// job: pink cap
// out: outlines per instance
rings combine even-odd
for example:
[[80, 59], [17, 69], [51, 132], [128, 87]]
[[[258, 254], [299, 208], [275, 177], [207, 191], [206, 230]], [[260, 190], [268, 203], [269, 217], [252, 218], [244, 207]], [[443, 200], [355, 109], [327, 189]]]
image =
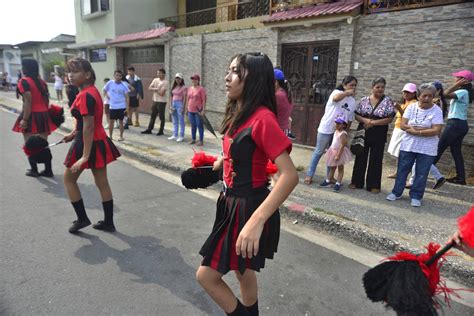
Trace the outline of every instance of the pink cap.
[[411, 93], [415, 93], [417, 90], [417, 86], [413, 83], [409, 83], [405, 84], [402, 90], [402, 91], [406, 91]]
[[452, 73], [452, 76], [458, 77], [462, 77], [468, 80], [473, 81], [474, 81], [474, 75], [471, 71], [467, 70], [463, 70], [456, 72]]

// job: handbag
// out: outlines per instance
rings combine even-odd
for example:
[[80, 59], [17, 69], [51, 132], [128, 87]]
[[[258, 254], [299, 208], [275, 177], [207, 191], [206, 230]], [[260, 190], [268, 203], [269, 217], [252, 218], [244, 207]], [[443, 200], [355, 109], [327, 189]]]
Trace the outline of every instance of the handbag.
[[[354, 132], [353, 138], [352, 138], [350, 146], [350, 151], [356, 156], [361, 154], [364, 152], [365, 144], [365, 135], [366, 131], [364, 128]], [[383, 94], [382, 96], [378, 102], [373, 108], [371, 113], [370, 116], [372, 116], [372, 115], [375, 110], [383, 100], [385, 97]]]

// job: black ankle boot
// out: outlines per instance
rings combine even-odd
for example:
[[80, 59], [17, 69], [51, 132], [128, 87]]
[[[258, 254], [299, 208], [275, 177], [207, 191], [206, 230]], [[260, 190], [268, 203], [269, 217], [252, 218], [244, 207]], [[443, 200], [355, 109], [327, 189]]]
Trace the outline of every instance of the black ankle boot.
[[230, 313], [227, 313], [227, 315], [232, 316], [246, 316], [250, 315], [249, 313], [242, 303], [237, 299], [237, 305], [234, 311]]
[[39, 173], [40, 176], [46, 177], [50, 177], [50, 178], [54, 177], [54, 175], [52, 171], [52, 159], [44, 163], [45, 165], [45, 170]]
[[71, 233], [75, 233], [79, 230], [90, 225], [91, 223], [87, 216], [85, 209], [85, 207], [82, 199], [79, 199], [81, 200], [75, 202], [71, 202], [72, 205], [76, 213], [78, 220], [73, 222], [73, 225], [69, 227], [69, 232]]
[[27, 176], [34, 177], [38, 177], [39, 175], [37, 167], [37, 164], [32, 158], [28, 157], [28, 160], [31, 168], [30, 170], [29, 168], [25, 174]]
[[102, 202], [103, 206], [104, 214], [104, 220], [100, 221], [93, 225], [93, 228], [96, 229], [105, 231], [110, 232], [115, 232], [116, 230], [113, 221], [113, 198], [112, 200], [104, 202]]

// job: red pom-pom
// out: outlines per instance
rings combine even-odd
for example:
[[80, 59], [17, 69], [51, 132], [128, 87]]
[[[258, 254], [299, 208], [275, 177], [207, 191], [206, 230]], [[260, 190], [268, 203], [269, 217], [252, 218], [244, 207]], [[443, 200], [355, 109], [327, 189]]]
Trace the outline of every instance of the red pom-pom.
[[266, 167], [266, 174], [268, 175], [272, 175], [278, 172], [278, 167], [273, 163], [269, 160], [268, 161]]
[[474, 206], [473, 206], [468, 213], [458, 219], [458, 223], [460, 235], [462, 236], [462, 242], [469, 246], [470, 247], [474, 248]]
[[191, 161], [192, 163], [192, 167], [195, 168], [203, 166], [213, 166], [214, 162], [217, 161], [217, 157], [209, 155], [208, 155], [204, 152], [203, 151], [195, 153]]

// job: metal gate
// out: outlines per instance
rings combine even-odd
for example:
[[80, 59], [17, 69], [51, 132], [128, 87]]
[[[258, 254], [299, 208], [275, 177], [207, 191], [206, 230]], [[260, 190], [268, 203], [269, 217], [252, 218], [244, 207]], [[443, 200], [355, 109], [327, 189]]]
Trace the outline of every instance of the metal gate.
[[292, 115], [292, 131], [297, 137], [296, 142], [301, 144], [314, 146], [316, 139], [316, 132], [320, 121], [324, 113], [324, 106], [330, 94], [334, 89], [336, 85], [339, 45], [339, 41], [325, 41], [323, 42], [302, 43], [294, 44], [283, 44], [282, 51], [281, 66], [290, 85], [293, 95], [294, 109]]

